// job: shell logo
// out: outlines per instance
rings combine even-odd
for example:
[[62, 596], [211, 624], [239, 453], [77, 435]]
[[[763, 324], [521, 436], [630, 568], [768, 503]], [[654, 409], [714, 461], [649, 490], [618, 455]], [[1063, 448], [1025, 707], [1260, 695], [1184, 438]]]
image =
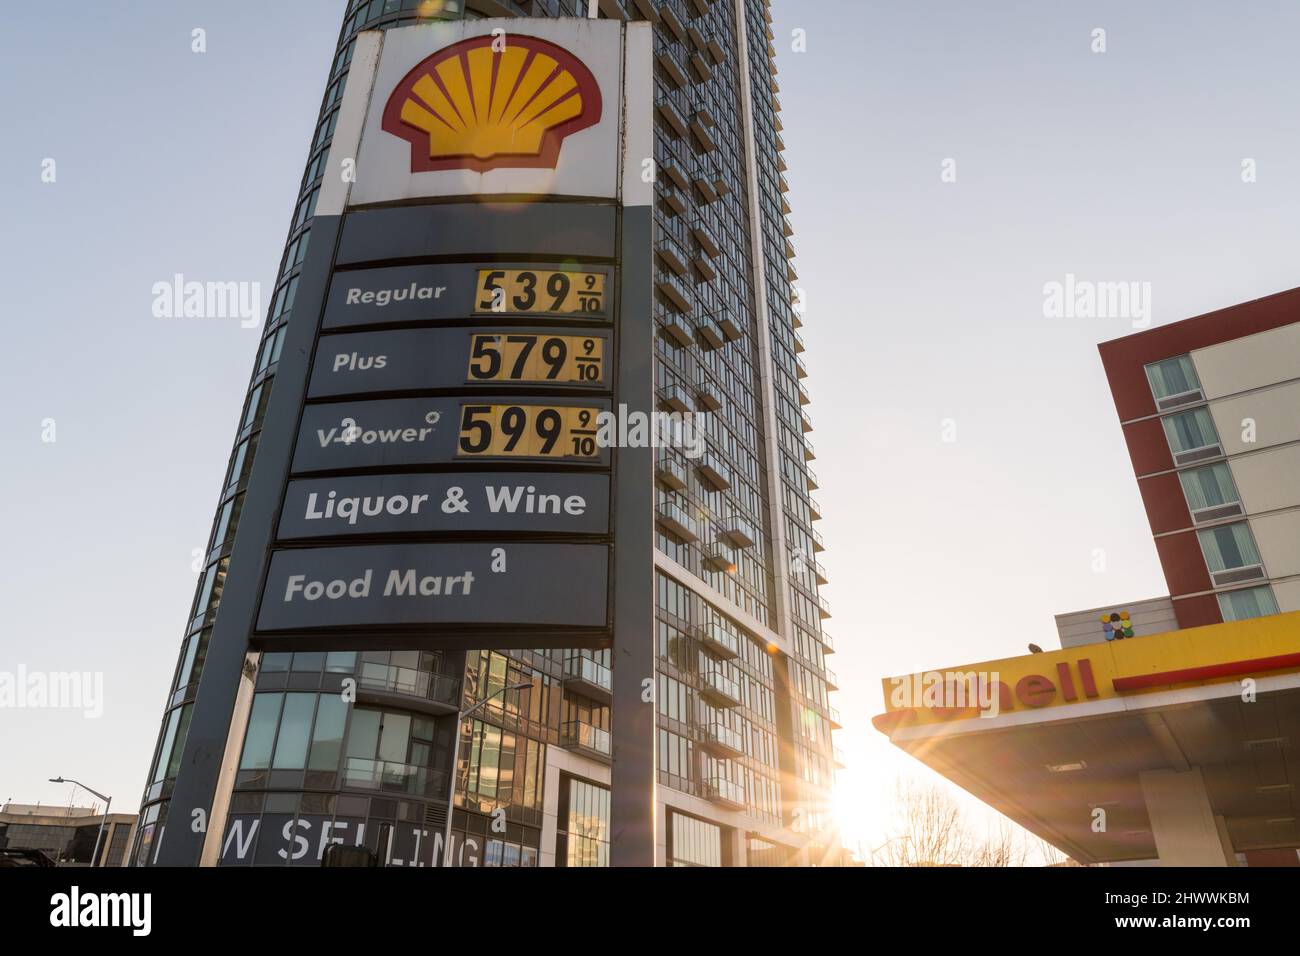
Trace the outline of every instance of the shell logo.
[[497, 168], [555, 168], [564, 138], [598, 123], [603, 109], [599, 87], [590, 70], [573, 54], [553, 43], [534, 37], [511, 35], [503, 50], [493, 50], [494, 36], [487, 35], [453, 43], [423, 60], [402, 79], [388, 99], [382, 118], [382, 129], [411, 143], [411, 172], [462, 169], [484, 172]]

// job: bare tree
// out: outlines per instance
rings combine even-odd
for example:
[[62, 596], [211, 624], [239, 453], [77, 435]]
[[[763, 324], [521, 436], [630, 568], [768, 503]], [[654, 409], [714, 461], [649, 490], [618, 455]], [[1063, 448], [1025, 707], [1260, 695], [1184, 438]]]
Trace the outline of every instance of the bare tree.
[[973, 834], [956, 801], [942, 788], [934, 784], [924, 784], [912, 779], [902, 779], [895, 783], [895, 824], [885, 842], [874, 849], [858, 853], [869, 866], [930, 866], [1019, 867], [1059, 863], [1067, 858], [1056, 848], [1003, 818], [983, 839]]

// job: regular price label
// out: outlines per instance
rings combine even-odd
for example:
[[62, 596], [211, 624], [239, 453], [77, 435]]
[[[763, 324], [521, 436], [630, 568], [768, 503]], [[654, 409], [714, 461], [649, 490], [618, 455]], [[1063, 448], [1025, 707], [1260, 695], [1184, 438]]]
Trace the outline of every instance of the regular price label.
[[576, 406], [485, 404], [463, 404], [461, 410], [458, 456], [594, 459], [600, 454], [596, 439], [599, 408]]
[[480, 313], [605, 316], [606, 275], [598, 272], [514, 269], [496, 270], [480, 269], [478, 275], [475, 312]]
[[604, 383], [604, 338], [600, 336], [580, 336], [501, 332], [470, 335], [468, 378], [469, 382], [517, 382], [598, 385]]

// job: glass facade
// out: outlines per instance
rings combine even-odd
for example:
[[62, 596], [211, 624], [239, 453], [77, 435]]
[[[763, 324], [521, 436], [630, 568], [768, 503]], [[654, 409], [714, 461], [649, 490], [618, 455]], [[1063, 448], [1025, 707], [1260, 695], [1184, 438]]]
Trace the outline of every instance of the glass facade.
[[[827, 605], [817, 592], [826, 577], [815, 556], [822, 550], [811, 442], [790, 230], [770, 18], [766, 0], [601, 0], [599, 15], [653, 21], [655, 126], [655, 377], [659, 398], [705, 414], [703, 455], [671, 462], [678, 480], [657, 485], [658, 507], [686, 517], [687, 525], [659, 523], [656, 545], [675, 570], [656, 579], [658, 784], [713, 802], [725, 823], [697, 825], [722, 833], [722, 827], [794, 828], [818, 844], [827, 829], [836, 713], [829, 703]], [[233, 864], [316, 865], [329, 840], [364, 843], [390, 862], [424, 860], [447, 824], [447, 790], [455, 781], [451, 823], [453, 862], [469, 865], [536, 865], [551, 853], [570, 865], [601, 865], [608, 859], [607, 806], [571, 778], [558, 795], [569, 807], [556, 848], [541, 846], [549, 748], [600, 764], [610, 755], [609, 651], [526, 651], [450, 653], [354, 652], [261, 655], [221, 860]], [[521, 2], [366, 0], [347, 4], [259, 349], [243, 407], [144, 795], [134, 859], [147, 864], [167, 807], [240, 519], [241, 507], [310, 239], [315, 206], [355, 42], [359, 31], [486, 15], [588, 16], [584, 0], [525, 0]], [[692, 837], [682, 861], [718, 866], [724, 857]], [[789, 641], [790, 655], [778, 652], [773, 633]], [[471, 718], [458, 722], [458, 710], [479, 705]]]

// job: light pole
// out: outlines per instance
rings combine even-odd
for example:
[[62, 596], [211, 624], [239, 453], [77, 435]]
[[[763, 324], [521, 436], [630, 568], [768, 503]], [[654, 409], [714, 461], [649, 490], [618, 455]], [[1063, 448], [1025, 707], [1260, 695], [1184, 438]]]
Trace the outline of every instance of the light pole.
[[70, 783], [80, 787], [95, 796], [105, 801], [105, 808], [98, 831], [91, 863], [92, 867], [99, 865], [99, 850], [105, 822], [111, 805], [111, 798], [95, 791], [78, 781], [61, 777], [49, 778], [50, 782], [59, 783]]
[[516, 684], [504, 686], [468, 708], [459, 711], [454, 729], [453, 748], [448, 773], [449, 777], [448, 800], [443, 846], [444, 858], [444, 865], [450, 865], [451, 855], [451, 831], [454, 799], [456, 762], [458, 757], [460, 729], [465, 718], [498, 696], [510, 690], [518, 690], [531, 687], [532, 683], [524, 682]]

